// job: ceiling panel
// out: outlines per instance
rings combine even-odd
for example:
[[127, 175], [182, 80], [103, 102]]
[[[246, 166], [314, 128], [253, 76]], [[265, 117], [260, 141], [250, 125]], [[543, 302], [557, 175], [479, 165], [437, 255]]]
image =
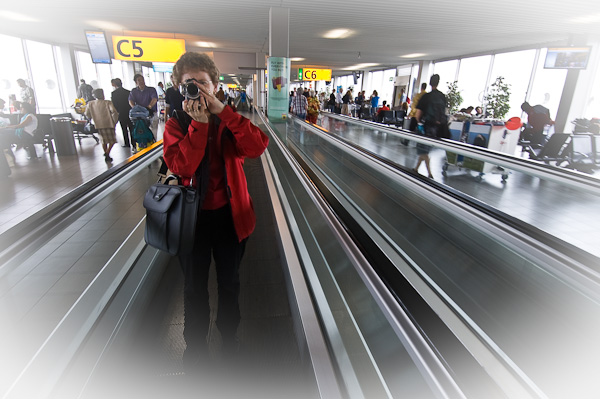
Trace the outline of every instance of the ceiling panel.
[[[351, 0], [315, 1], [232, 0], [225, 2], [186, 0], [159, 1], [121, 0], [105, 0], [95, 3], [63, 0], [4, 3], [0, 12], [0, 33], [57, 43], [67, 43], [86, 48], [83, 30], [102, 28], [110, 35], [120, 35], [127, 31], [162, 32], [168, 37], [185, 38], [189, 49], [196, 49], [195, 41], [214, 42], [217, 47], [209, 51], [219, 52], [268, 53], [269, 8], [282, 6], [290, 9], [290, 56], [306, 58], [293, 66], [327, 66], [338, 70], [359, 63], [372, 62], [382, 66], [402, 64], [408, 62], [400, 56], [411, 53], [424, 53], [423, 59], [432, 60], [497, 50], [552, 43], [563, 45], [573, 40], [600, 40], [600, 10], [592, 0], [552, 1], [533, 0], [469, 1], [425, 0], [418, 2], [393, 1], [380, 3]], [[326, 39], [321, 36], [327, 31], [336, 28], [352, 29], [354, 34], [344, 39]], [[30, 21], [14, 21], [8, 11], [28, 17]]]

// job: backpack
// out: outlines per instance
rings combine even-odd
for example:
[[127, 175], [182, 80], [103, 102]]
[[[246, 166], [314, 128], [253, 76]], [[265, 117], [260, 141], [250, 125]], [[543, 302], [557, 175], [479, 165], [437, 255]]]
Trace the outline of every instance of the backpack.
[[439, 138], [444, 138], [449, 139], [451, 136], [448, 125], [448, 117], [446, 113], [447, 107], [447, 101], [445, 96], [440, 92], [441, 95], [436, 95], [431, 92], [422, 97], [420, 101], [423, 101], [424, 96], [429, 96], [427, 108], [425, 112], [425, 124], [430, 127], [435, 127], [435, 136]]
[[448, 119], [446, 114], [447, 104], [446, 98], [443, 94], [439, 95], [436, 95], [432, 92], [427, 94], [429, 97], [429, 103], [427, 109], [425, 113], [425, 123], [430, 125], [437, 124], [447, 123]]

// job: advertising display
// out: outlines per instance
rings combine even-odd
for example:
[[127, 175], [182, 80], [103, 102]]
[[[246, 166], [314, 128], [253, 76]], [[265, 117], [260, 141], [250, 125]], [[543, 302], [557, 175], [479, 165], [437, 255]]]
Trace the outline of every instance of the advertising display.
[[268, 60], [268, 105], [267, 109], [269, 120], [276, 122], [287, 119], [289, 104], [289, 88], [291, 61], [289, 58], [281, 57], [270, 57]]

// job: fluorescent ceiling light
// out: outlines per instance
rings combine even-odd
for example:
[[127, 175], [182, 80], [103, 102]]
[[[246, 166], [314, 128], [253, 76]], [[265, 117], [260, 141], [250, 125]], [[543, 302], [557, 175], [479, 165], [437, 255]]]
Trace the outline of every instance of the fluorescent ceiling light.
[[305, 60], [305, 58], [299, 57], [294, 57], [290, 59], [290, 60], [294, 62], [303, 61]]
[[422, 57], [426, 55], [425, 53], [411, 53], [413, 54], [408, 54], [400, 56], [402, 58], [415, 58]]
[[121, 31], [125, 30], [125, 27], [116, 23], [108, 21], [96, 20], [87, 20], [89, 21], [85, 21], [85, 23], [95, 28], [104, 30], [109, 31]]
[[198, 47], [213, 48], [217, 47], [217, 45], [215, 43], [211, 42], [197, 41], [199, 42], [195, 42], [195, 43]]
[[569, 22], [573, 23], [582, 24], [588, 24], [598, 22], [600, 22], [600, 13], [595, 14], [583, 16], [570, 19]]
[[357, 70], [372, 67], [380, 65], [377, 63], [363, 63], [361, 64], [356, 64], [356, 65], [344, 68], [341, 69], [343, 70]]
[[325, 33], [323, 37], [325, 38], [334, 39], [341, 39], [349, 37], [353, 34], [354, 34], [354, 31], [350, 29], [345, 28], [342, 28], [338, 29], [334, 29], [329, 31]]
[[22, 22], [39, 22], [39, 20], [37, 19], [24, 14], [19, 13], [10, 11], [0, 11], [0, 17], [11, 20]]

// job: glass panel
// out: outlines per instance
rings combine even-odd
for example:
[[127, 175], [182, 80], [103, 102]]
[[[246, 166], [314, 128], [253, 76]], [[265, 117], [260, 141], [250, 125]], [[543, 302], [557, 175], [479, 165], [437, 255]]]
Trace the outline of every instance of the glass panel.
[[382, 82], [382, 90], [380, 93], [380, 105], [385, 100], [390, 108], [393, 100], [394, 90], [394, 78], [396, 75], [396, 69], [391, 69], [383, 71]]
[[[354, 268], [342, 246], [337, 240], [333, 239], [331, 229], [285, 159], [272, 140], [269, 146], [269, 151], [293, 213], [294, 219], [310, 258], [310, 263], [304, 267], [314, 269], [326, 299], [325, 305], [318, 301], [317, 307], [325, 306], [331, 310], [320, 313], [332, 315], [334, 320], [326, 320], [323, 324], [332, 349], [332, 356], [338, 363], [341, 377], [348, 387], [354, 384], [349, 380], [355, 373], [363, 397], [371, 398], [382, 397], [398, 397], [417, 398], [434, 397], [425, 379], [404, 347], [401, 341], [381, 310], [377, 302]], [[320, 146], [320, 140], [310, 132], [289, 123], [274, 125], [277, 135], [285, 141], [299, 145], [302, 152], [304, 146], [316, 151]], [[342, 158], [336, 161], [342, 163], [348, 158], [342, 154]], [[360, 392], [352, 391], [356, 396]], [[344, 366], [351, 365], [349, 369]]]
[[33, 78], [33, 86], [37, 101], [37, 109], [39, 113], [51, 114], [60, 113], [63, 107], [62, 106], [58, 79], [55, 64], [53, 50], [51, 45], [27, 40], [26, 43], [29, 61]]
[[[458, 65], [458, 60], [453, 60], [436, 63], [434, 64], [434, 68], [433, 73], [440, 75], [440, 82], [438, 88], [441, 92], [446, 93], [448, 90], [448, 84], [454, 82], [456, 78], [456, 73]], [[429, 80], [425, 83], [429, 84]], [[431, 89], [428, 87], [428, 91]]]
[[[550, 260], [526, 245], [526, 241], [508, 239], [514, 232], [504, 232], [497, 235], [484, 220], [471, 214], [473, 221], [441, 199], [430, 194], [434, 187], [421, 190], [408, 183], [412, 179], [403, 173], [393, 173], [387, 168], [375, 167], [377, 163], [322, 138], [321, 133], [304, 125], [297, 133], [289, 133], [297, 150], [314, 170], [325, 175], [330, 187], [343, 192], [341, 196], [353, 204], [344, 208], [351, 212], [355, 209], [366, 217], [368, 224], [375, 226], [412, 260], [414, 270], [430, 279], [440, 294], [447, 295], [456, 306], [455, 311], [464, 321], [475, 324], [496, 345], [546, 393], [554, 392], [557, 397], [569, 397], [569, 390], [578, 389], [577, 397], [592, 397], [589, 392], [598, 392], [599, 383], [592, 378], [590, 372], [600, 355], [600, 347], [595, 344], [600, 328], [597, 315], [600, 311], [597, 283], [587, 284], [587, 278], [580, 275], [579, 264], [574, 271], [567, 262]], [[507, 185], [494, 184], [491, 176], [486, 185], [476, 183], [464, 184], [461, 174], [453, 172], [439, 181], [479, 197], [519, 217], [527, 206], [543, 207], [539, 199], [561, 205], [560, 215], [553, 216], [540, 212], [529, 221], [537, 226], [567, 238], [580, 226], [592, 236], [598, 237], [600, 216], [600, 197], [564, 187], [550, 181], [539, 182], [534, 177], [514, 172]], [[398, 164], [413, 168], [416, 162], [417, 152], [412, 144], [402, 145], [400, 137], [392, 131], [383, 132], [363, 123], [341, 121], [337, 117], [323, 116], [321, 126]], [[448, 155], [434, 146], [431, 150], [432, 166]], [[519, 206], [505, 196], [509, 190], [518, 190]], [[586, 272], [595, 273], [598, 264], [583, 261]], [[491, 136], [503, 137], [504, 128], [495, 131], [491, 125]], [[340, 289], [344, 291], [345, 282], [337, 279]], [[589, 250], [599, 252], [593, 242]], [[585, 255], [584, 251], [576, 251], [574, 256]], [[495, 192], [490, 196], [483, 192], [491, 189]], [[577, 212], [584, 205], [585, 212]], [[372, 349], [375, 360], [378, 353]]]
[[[94, 88], [98, 88], [98, 78], [96, 69], [95, 65], [92, 61], [91, 55], [87, 52], [75, 51], [76, 62], [78, 71], [79, 79], [83, 79]], [[77, 87], [79, 87], [80, 82], [78, 80], [76, 83]], [[72, 98], [71, 103], [75, 100]]]
[[534, 61], [536, 50], [526, 50], [524, 51], [512, 52], [497, 54], [494, 59], [494, 63], [491, 76], [490, 85], [500, 76], [505, 77], [504, 82], [511, 85], [510, 90], [510, 109], [506, 117], [507, 118], [514, 116], [521, 116], [522, 112], [520, 106], [525, 101]]
[[104, 93], [106, 99], [110, 99], [110, 95], [113, 89], [110, 82], [112, 78], [111, 69], [111, 64], [96, 64], [96, 66], [98, 77], [98, 86], [93, 88], [99, 88], [103, 89]]
[[534, 80], [532, 91], [528, 102], [533, 106], [540, 104], [549, 109], [551, 118], [555, 120], [563, 89], [567, 74], [567, 70], [557, 69], [544, 69], [544, 62], [548, 48], [545, 48], [540, 51], [540, 56]]
[[475, 107], [483, 103], [483, 97], [491, 59], [490, 55], [485, 56], [461, 59], [457, 87], [464, 101], [460, 104], [459, 109], [471, 106]]
[[[589, 92], [591, 93], [587, 107], [586, 106], [584, 117], [589, 119], [594, 118], [598, 118], [600, 115], [600, 62], [598, 65], [598, 69], [595, 74], [595, 81], [592, 90]], [[600, 146], [597, 150], [600, 152]], [[593, 66], [593, 63], [588, 64]]]
[[[0, 62], [0, 98], [6, 101], [6, 109], [11, 113], [11, 102], [10, 99], [14, 97], [15, 101], [20, 101], [20, 88], [15, 80], [22, 79], [28, 81], [28, 73], [21, 39], [15, 38], [10, 36], [0, 35], [0, 47], [3, 53], [3, 62]], [[14, 113], [17, 110], [12, 110]]]

